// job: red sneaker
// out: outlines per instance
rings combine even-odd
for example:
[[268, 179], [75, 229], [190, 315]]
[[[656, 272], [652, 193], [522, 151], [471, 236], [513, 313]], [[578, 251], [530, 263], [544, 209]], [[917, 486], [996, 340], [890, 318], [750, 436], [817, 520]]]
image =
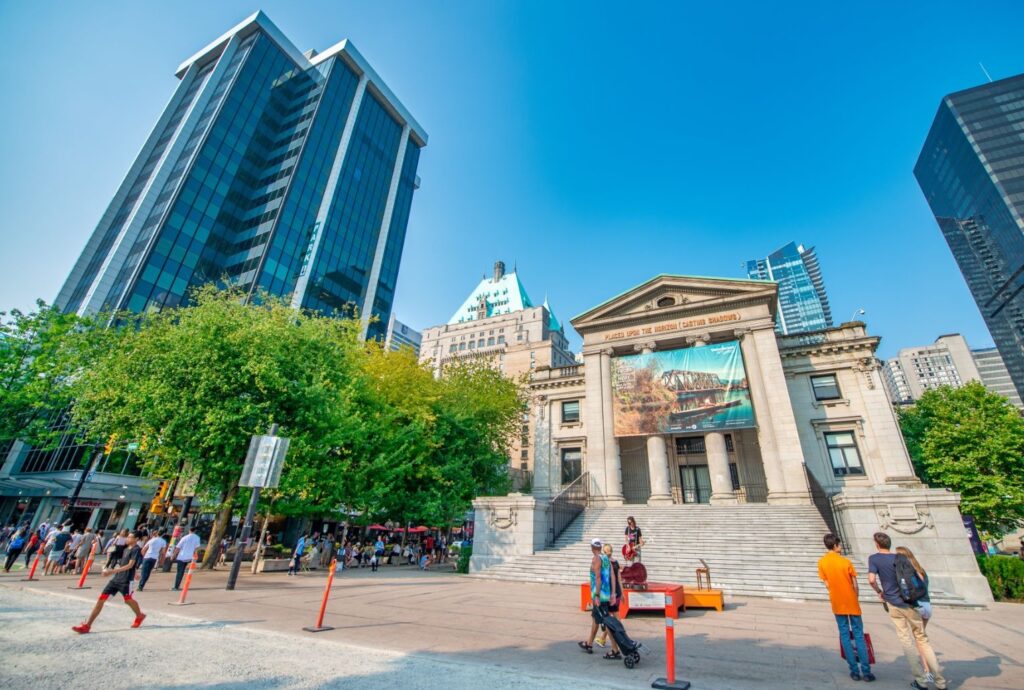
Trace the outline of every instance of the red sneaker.
[[79, 634], [86, 634], [90, 632], [91, 628], [90, 624], [84, 623], [72, 627], [73, 631]]
[[135, 619], [131, 626], [133, 628], [139, 628], [146, 617], [146, 614], [139, 614]]

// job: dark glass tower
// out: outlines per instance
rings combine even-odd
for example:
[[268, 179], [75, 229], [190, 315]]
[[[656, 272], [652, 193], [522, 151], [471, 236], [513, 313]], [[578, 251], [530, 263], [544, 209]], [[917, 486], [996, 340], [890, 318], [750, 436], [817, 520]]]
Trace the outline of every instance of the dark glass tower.
[[809, 249], [791, 242], [762, 259], [747, 260], [747, 274], [749, 279], [777, 281], [779, 285], [779, 302], [777, 330], [783, 335], [831, 328], [833, 324], [831, 311], [818, 259], [813, 246]]
[[913, 171], [988, 327], [1017, 391], [1024, 392], [1024, 74], [948, 95], [942, 100], [916, 165]]
[[261, 290], [290, 299], [293, 305], [332, 314], [358, 309], [371, 337], [383, 337], [391, 311], [421, 148], [426, 144], [427, 135], [348, 40], [322, 53], [302, 53], [261, 13], [254, 14], [181, 65], [179, 86], [58, 295], [56, 305], [68, 312], [90, 313], [105, 309], [147, 310], [178, 306], [193, 286], [226, 279], [252, 292]]

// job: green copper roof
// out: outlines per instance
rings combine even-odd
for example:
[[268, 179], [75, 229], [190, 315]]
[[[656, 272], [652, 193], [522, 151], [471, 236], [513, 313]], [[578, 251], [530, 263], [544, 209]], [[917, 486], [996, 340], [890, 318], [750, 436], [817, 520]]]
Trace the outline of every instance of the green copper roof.
[[517, 273], [513, 271], [502, 275], [498, 279], [485, 277], [481, 281], [447, 323], [450, 325], [477, 320], [481, 309], [481, 300], [483, 304], [483, 318], [519, 311], [534, 306], [518, 277]]

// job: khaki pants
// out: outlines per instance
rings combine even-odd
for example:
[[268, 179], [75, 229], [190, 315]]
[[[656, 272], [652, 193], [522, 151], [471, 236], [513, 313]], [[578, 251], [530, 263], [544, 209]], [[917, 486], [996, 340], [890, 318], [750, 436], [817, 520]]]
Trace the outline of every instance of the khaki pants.
[[920, 614], [913, 608], [900, 608], [889, 604], [889, 614], [894, 624], [906, 658], [917, 683], [923, 686], [927, 685], [924, 668], [922, 668], [920, 656], [923, 655], [934, 678], [936, 687], [942, 690], [946, 687], [946, 681], [942, 674], [934, 652], [928, 640]]

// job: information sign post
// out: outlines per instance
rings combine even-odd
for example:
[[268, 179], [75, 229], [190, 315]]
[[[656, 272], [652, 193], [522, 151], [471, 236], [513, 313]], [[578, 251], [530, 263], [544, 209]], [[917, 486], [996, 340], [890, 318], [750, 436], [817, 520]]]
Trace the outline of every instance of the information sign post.
[[253, 436], [246, 459], [239, 485], [249, 487], [253, 489], [240, 537], [236, 545], [235, 553], [226, 587], [227, 591], [234, 589], [240, 569], [244, 548], [250, 536], [254, 517], [261, 490], [265, 488], [274, 488], [278, 486], [283, 465], [289, 444], [289, 439], [276, 436], [278, 425], [273, 423], [266, 436]]

